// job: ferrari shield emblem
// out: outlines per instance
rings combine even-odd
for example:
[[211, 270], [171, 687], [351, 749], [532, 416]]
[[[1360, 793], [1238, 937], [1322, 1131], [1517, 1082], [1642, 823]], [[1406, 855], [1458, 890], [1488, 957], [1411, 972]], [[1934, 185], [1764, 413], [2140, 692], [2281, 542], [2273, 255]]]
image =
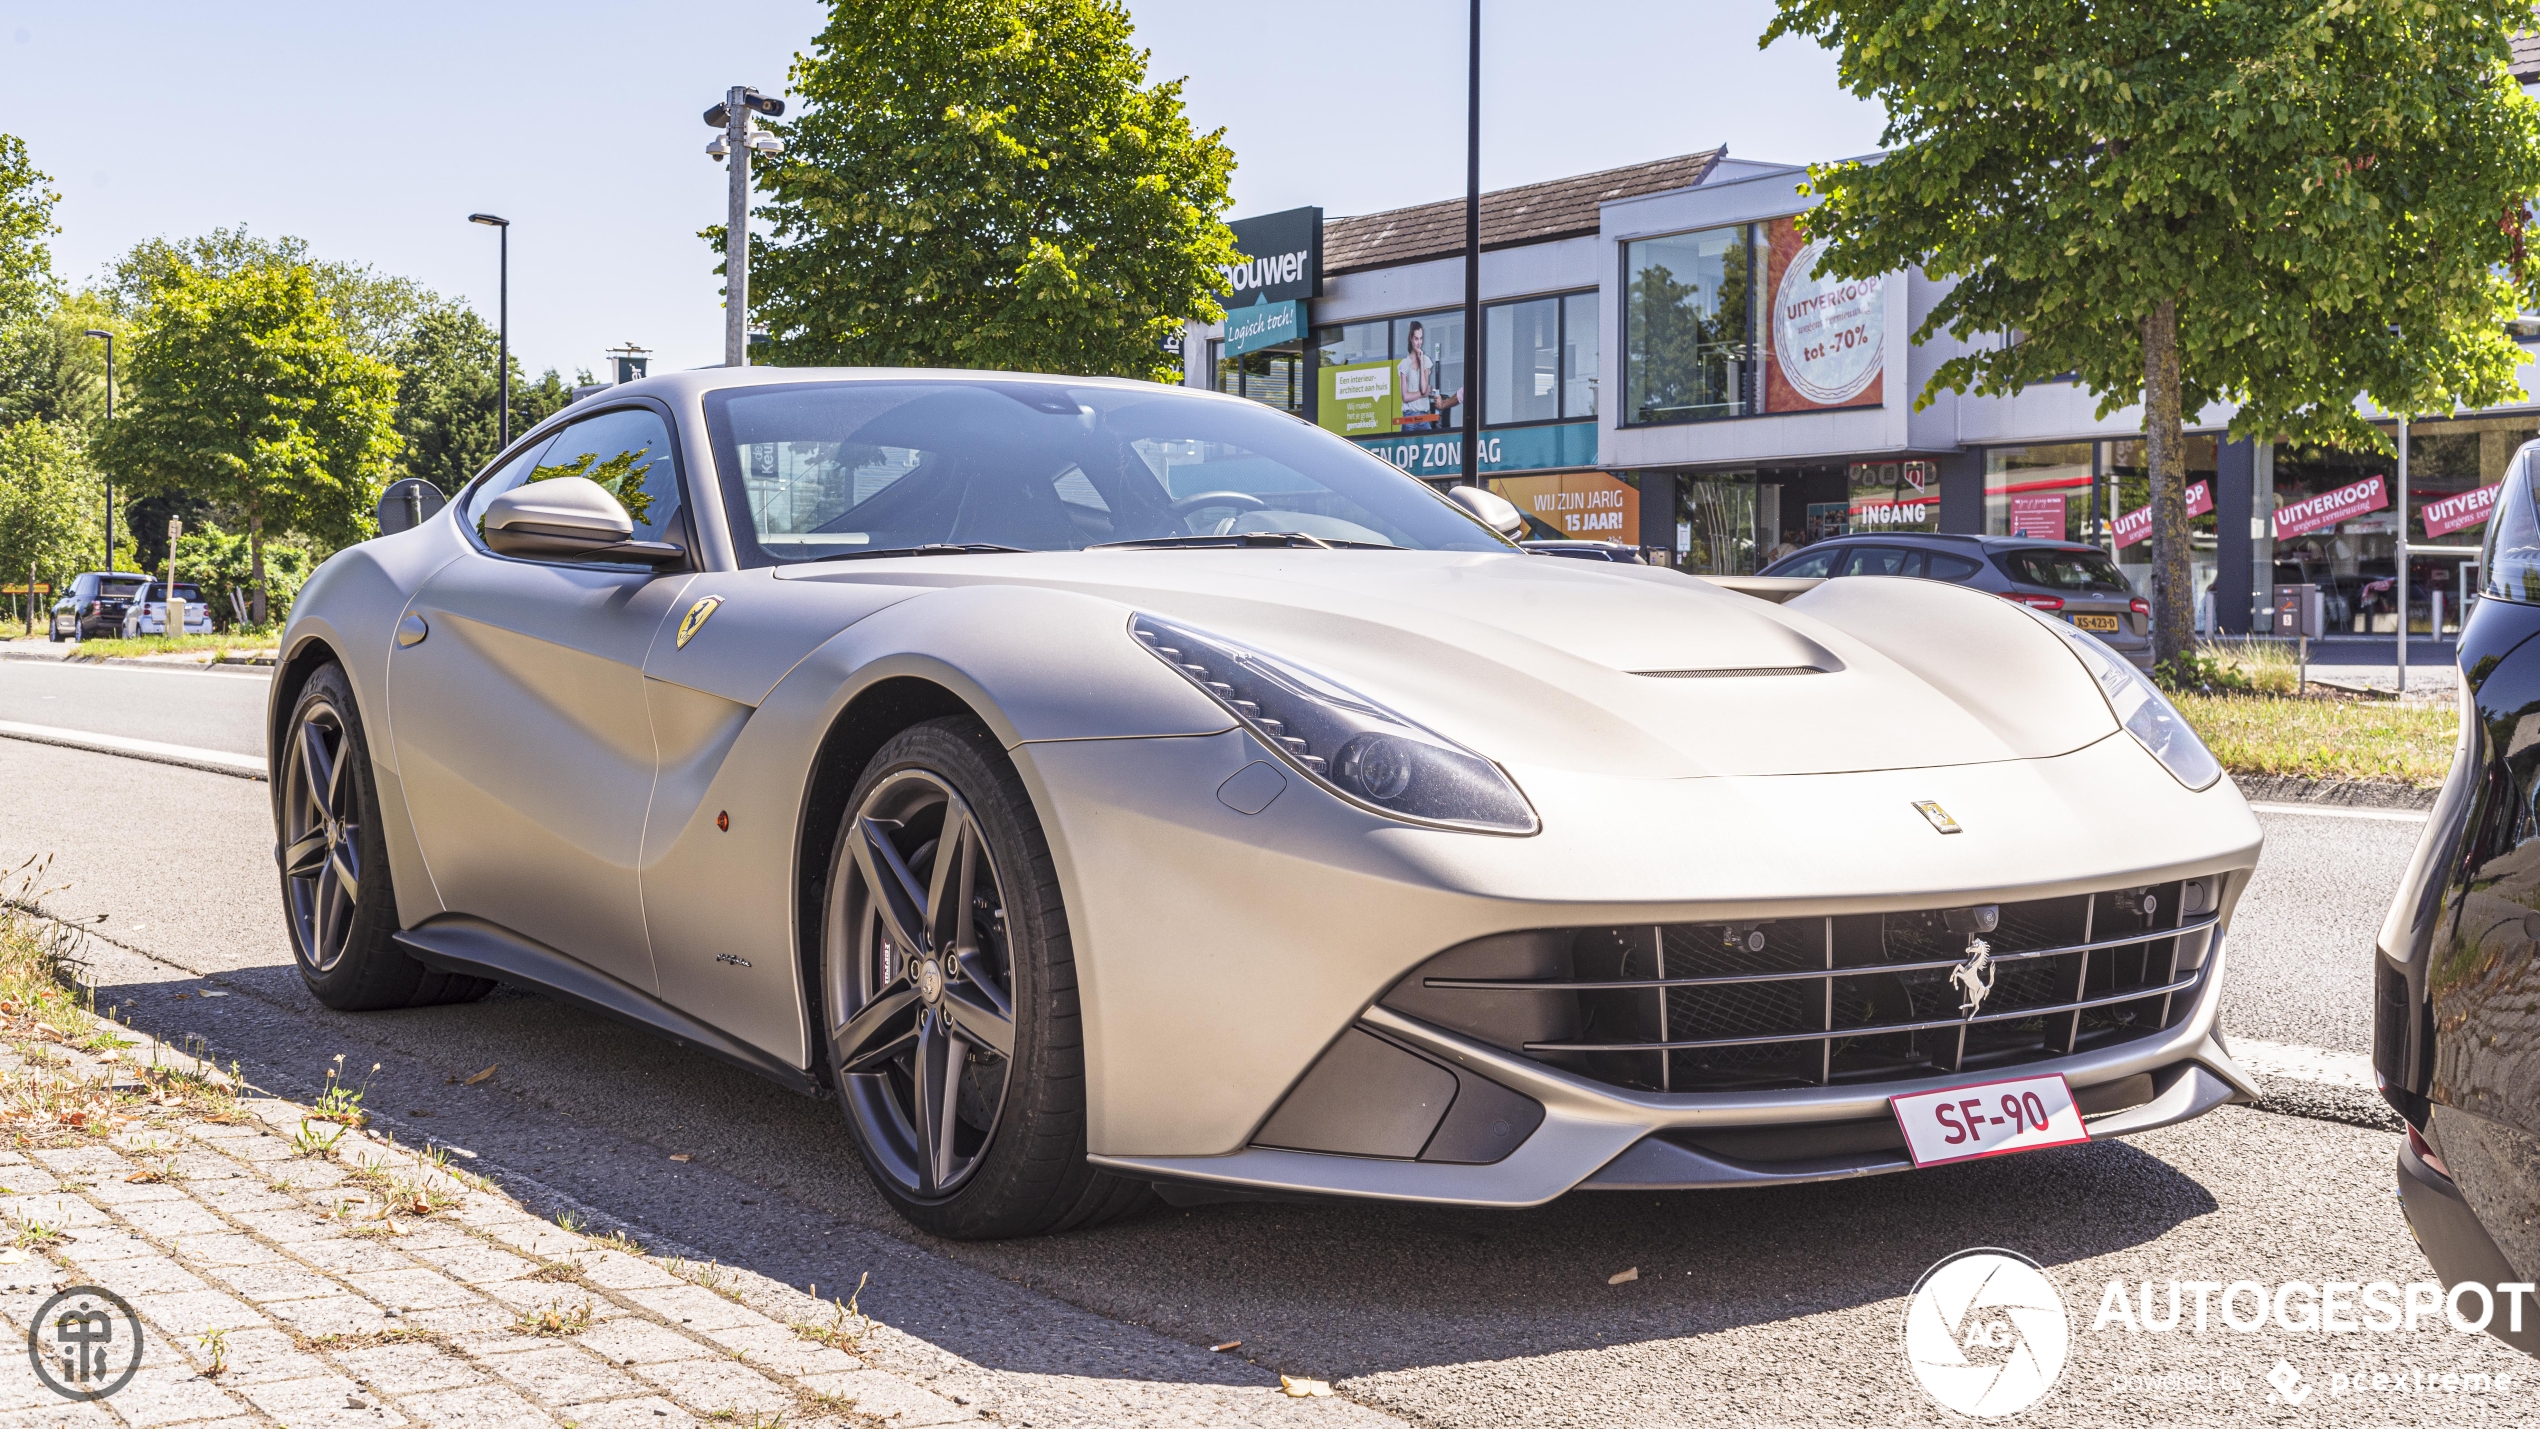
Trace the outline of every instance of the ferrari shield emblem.
[[676, 636], [676, 647], [683, 649], [723, 602], [723, 597], [711, 595], [698, 600], [690, 607], [683, 618]]
[[[1915, 801], [1913, 806], [1926, 818], [1937, 831], [1943, 834], [1955, 834], [1962, 831], [1962, 826], [1943, 809], [1936, 801]], [[697, 619], [696, 613], [691, 611], [692, 620]]]

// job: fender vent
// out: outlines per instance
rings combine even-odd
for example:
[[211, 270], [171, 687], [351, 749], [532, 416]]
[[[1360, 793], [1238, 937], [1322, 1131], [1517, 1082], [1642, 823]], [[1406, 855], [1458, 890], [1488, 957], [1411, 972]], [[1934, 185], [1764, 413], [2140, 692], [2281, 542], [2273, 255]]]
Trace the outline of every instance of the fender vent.
[[1639, 671], [1631, 673], [1645, 677], [1671, 679], [1700, 679], [1811, 675], [1829, 672], [1814, 666], [1793, 666], [1789, 667], [1760, 667]]

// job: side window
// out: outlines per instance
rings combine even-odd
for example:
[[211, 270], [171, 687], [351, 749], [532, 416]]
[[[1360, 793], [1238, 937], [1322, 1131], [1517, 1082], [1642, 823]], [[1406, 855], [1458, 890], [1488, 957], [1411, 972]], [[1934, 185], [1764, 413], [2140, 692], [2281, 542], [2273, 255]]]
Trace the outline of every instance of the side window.
[[1975, 576], [1982, 568], [1980, 562], [1947, 553], [1933, 552], [1928, 555], [1928, 573], [1932, 578], [1956, 582], [1964, 582]]
[[466, 495], [461, 519], [469, 530], [479, 530], [486, 505], [495, 497], [520, 485], [534, 468], [538, 459], [553, 442], [551, 436], [534, 443], [509, 462], [477, 483]]
[[1852, 549], [1841, 571], [1841, 575], [1850, 576], [1867, 575], [1892, 576], [1900, 574], [1907, 552], [1901, 549], [1864, 546]]
[[1805, 578], [1822, 578], [1828, 576], [1837, 558], [1843, 554], [1841, 547], [1804, 553], [1792, 558], [1773, 570], [1772, 575]]
[[685, 545], [684, 524], [680, 521], [681, 495], [668, 425], [649, 408], [627, 408], [603, 413], [564, 428], [527, 474], [528, 482], [572, 476], [589, 478], [616, 497], [634, 523], [633, 539], [649, 541], [673, 540]]

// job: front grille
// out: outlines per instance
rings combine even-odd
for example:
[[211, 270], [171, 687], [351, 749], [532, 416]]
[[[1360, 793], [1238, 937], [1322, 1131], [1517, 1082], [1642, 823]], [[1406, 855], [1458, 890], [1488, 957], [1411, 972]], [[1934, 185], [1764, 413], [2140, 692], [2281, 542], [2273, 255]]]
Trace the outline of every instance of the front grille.
[[[1661, 1091], [1725, 1091], [1854, 1084], [2014, 1065], [2099, 1048], [2157, 1033], [2185, 1015], [2203, 978], [2217, 915], [2181, 912], [2181, 882], [1977, 907], [1720, 922], [1539, 930], [1476, 940], [1432, 958], [1386, 994], [1384, 1005], [1522, 1055], [1620, 1086]], [[1955, 973], [1968, 964], [1979, 938], [1991, 962], [1991, 987], [1970, 1012]], [[2192, 885], [2201, 910], [2217, 905], [2211, 880]]]

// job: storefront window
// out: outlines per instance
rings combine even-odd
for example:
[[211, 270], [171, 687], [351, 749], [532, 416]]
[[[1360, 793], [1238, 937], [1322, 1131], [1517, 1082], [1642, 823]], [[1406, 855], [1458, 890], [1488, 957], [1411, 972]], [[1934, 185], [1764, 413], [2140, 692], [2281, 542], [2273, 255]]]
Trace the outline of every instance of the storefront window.
[[1750, 372], [1755, 327], [1749, 227], [1742, 225], [1629, 243], [1625, 255], [1626, 421], [1635, 424], [1670, 424], [1743, 416], [1751, 409]]
[[1303, 355], [1294, 349], [1265, 349], [1230, 358], [1223, 356], [1223, 343], [1211, 341], [1216, 390], [1248, 398], [1299, 416], [1304, 412], [1305, 377]]
[[1856, 531], [1939, 531], [1940, 490], [1936, 463], [1926, 461], [1850, 463], [1847, 470], [1849, 530]]
[[[1594, 415], [1595, 293], [1545, 298], [1498, 305], [1486, 310], [1485, 425], [1499, 426], [1590, 417]], [[1576, 370], [1583, 337], [1587, 370], [1583, 378]], [[1565, 332], [1584, 312], [1586, 333]]]
[[1311, 379], [1326, 384], [1317, 410], [1321, 424], [1346, 436], [1391, 436], [1461, 429], [1466, 395], [1463, 314], [1457, 309], [1391, 319], [1315, 329], [1315, 369]]
[[[2356, 633], [2387, 633], [2396, 630], [2396, 453], [2352, 451], [2287, 443], [2275, 448], [2271, 499], [2274, 584], [2312, 583], [2322, 586], [2324, 613], [2331, 628]], [[2484, 538], [2487, 507], [2516, 450], [2535, 435], [2540, 419], [2525, 415], [2410, 424], [2409, 538], [2413, 546], [2472, 547]], [[2447, 624], [2459, 614], [2459, 558], [2435, 557], [2413, 560], [2409, 593], [2412, 628], [2424, 629], [2431, 617], [2430, 596], [2444, 596]], [[2382, 431], [2395, 442], [2396, 425], [2384, 425]]]
[[1990, 449], [1986, 453], [1985, 498], [1985, 533], [1991, 535], [2028, 535], [2051, 539], [2086, 539], [2090, 521], [2093, 442]]
[[1700, 477], [1680, 481], [1683, 509], [1680, 518], [1685, 528], [1680, 567], [1686, 571], [1705, 574], [1750, 574], [1758, 569], [1756, 484], [1749, 473], [1747, 479]]

